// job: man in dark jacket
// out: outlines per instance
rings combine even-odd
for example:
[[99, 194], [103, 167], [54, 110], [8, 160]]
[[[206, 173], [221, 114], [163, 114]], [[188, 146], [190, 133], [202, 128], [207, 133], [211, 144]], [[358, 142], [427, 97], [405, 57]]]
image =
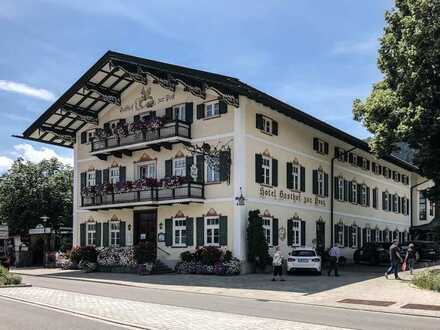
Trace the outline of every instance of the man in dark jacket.
[[401, 262], [403, 261], [401, 256], [400, 255], [399, 243], [398, 240], [394, 240], [392, 245], [391, 245], [389, 250], [390, 252], [390, 266], [385, 274], [385, 276], [388, 280], [388, 275], [392, 273], [394, 273], [395, 280], [396, 279], [400, 279], [399, 275], [398, 274]]

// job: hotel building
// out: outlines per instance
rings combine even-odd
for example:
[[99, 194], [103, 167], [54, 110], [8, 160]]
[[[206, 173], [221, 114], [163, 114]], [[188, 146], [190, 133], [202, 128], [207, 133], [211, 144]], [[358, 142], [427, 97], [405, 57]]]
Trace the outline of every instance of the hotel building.
[[408, 240], [409, 226], [427, 222], [434, 216], [434, 208], [419, 189], [430, 183], [415, 185], [424, 182], [416, 167], [394, 156], [378, 159], [370, 151], [367, 143], [350, 135], [234, 78], [112, 52], [108, 52], [94, 65], [22, 134], [27, 139], [72, 148], [74, 155], [74, 190], [73, 239], [75, 245], [94, 245], [98, 247], [134, 245], [145, 239], [157, 245], [157, 258], [171, 266], [178, 260], [181, 252], [201, 246], [216, 245], [232, 251], [234, 256], [245, 262], [247, 217], [250, 210], [259, 209], [263, 218], [265, 235], [271, 250], [278, 244], [286, 254], [294, 247], [303, 245], [327, 248], [334, 242], [341, 246], [344, 255], [350, 259], [355, 248], [370, 241]]

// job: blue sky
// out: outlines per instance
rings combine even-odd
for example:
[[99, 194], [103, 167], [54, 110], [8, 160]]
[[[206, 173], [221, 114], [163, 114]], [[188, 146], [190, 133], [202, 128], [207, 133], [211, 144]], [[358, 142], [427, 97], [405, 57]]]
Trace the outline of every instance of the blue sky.
[[352, 119], [351, 106], [353, 98], [367, 96], [373, 83], [381, 78], [376, 63], [378, 40], [384, 25], [384, 12], [392, 6], [392, 0], [355, 1], [351, 0], [243, 1], [189, 1], [69, 0], [1, 0], [0, 8], [0, 171], [4, 171], [17, 156], [35, 161], [55, 155], [65, 162], [71, 162], [71, 150], [11, 138], [11, 134], [20, 134], [26, 128], [87, 69], [109, 49], [148, 58], [234, 76], [323, 120], [360, 138], [368, 137], [368, 132]]

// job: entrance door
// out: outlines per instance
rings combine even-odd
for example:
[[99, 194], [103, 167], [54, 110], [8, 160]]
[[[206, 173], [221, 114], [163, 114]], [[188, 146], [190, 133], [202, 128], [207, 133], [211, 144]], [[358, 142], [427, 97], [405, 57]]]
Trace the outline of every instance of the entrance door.
[[148, 210], [146, 211], [139, 211], [134, 214], [134, 235], [133, 240], [134, 246], [141, 242], [147, 242], [152, 243], [156, 248], [157, 244], [157, 210]]
[[316, 234], [317, 244], [316, 242], [317, 251], [320, 253], [324, 253], [325, 249], [325, 222], [321, 221], [317, 221], [316, 224]]

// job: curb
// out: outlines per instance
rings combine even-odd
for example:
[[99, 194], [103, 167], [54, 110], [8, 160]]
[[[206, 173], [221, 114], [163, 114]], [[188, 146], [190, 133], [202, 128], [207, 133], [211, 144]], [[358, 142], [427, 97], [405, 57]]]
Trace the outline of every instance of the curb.
[[15, 285], [0, 285], [0, 289], [5, 288], [19, 288], [28, 287], [32, 287], [32, 285], [30, 284], [17, 284]]
[[[68, 280], [82, 282], [95, 283], [128, 287], [143, 289], [151, 289], [193, 294], [217, 296], [232, 298], [243, 299], [258, 301], [260, 300], [255, 298], [241, 297], [233, 296], [225, 294], [217, 294], [201, 292], [196, 292], [181, 290], [171, 289], [167, 288], [147, 287], [131, 284], [108, 282], [100, 280], [90, 279], [79, 279], [70, 277], [46, 275], [32, 275], [19, 273], [15, 273], [21, 275], [28, 276], [55, 279]], [[440, 319], [440, 316], [432, 315], [420, 314], [408, 312], [403, 312], [380, 310], [371, 309], [337, 305], [329, 305], [316, 303], [306, 302], [294, 302], [282, 300], [268, 299], [263, 302], [272, 302], [288, 304], [305, 305], [310, 306], [323, 307], [333, 309], [337, 309], [359, 311], [375, 313], [381, 313], [395, 315], [399, 315], [417, 317], [422, 317], [429, 318]]]

